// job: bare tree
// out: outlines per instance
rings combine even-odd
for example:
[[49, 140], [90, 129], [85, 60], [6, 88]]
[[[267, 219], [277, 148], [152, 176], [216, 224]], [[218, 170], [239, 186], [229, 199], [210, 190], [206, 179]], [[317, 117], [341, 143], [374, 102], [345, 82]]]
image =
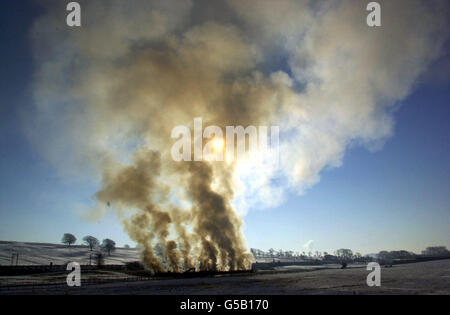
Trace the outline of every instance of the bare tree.
[[89, 246], [91, 252], [93, 249], [93, 248], [99, 245], [99, 240], [96, 238], [92, 236], [85, 236], [83, 239], [84, 243]]
[[74, 235], [69, 233], [65, 233], [62, 238], [61, 242], [64, 244], [67, 244], [70, 248], [70, 245], [75, 243], [77, 239]]
[[110, 256], [111, 252], [115, 250], [115, 246], [116, 244], [113, 240], [109, 239], [104, 239], [102, 243], [102, 247], [108, 254], [108, 256]]
[[351, 259], [353, 257], [353, 253], [352, 250], [348, 249], [343, 249], [343, 248], [336, 251], [336, 256], [337, 256], [343, 259]]

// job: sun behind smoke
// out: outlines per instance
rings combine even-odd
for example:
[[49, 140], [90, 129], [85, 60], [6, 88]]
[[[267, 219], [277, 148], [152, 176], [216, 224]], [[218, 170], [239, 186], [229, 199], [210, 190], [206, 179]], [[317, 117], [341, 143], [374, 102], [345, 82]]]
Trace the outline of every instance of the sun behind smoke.
[[224, 144], [224, 140], [220, 138], [216, 139], [215, 139], [213, 143], [213, 147], [215, 151], [219, 151], [223, 150]]

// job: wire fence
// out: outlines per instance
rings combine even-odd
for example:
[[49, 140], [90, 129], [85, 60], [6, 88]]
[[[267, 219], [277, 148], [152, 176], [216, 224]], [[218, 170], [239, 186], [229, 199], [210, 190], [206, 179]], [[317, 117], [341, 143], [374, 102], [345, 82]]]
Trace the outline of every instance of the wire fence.
[[[66, 278], [57, 279], [50, 281], [39, 281], [41, 280], [33, 281], [28, 280], [18, 281], [14, 280], [12, 281], [6, 280], [2, 280], [2, 283], [0, 283], [0, 294], [3, 292], [26, 291], [37, 292], [41, 290], [63, 288], [68, 288]], [[134, 282], [154, 280], [156, 278], [136, 276], [122, 277], [113, 277], [105, 277], [93, 279], [85, 279], [81, 278], [81, 287], [86, 286], [104, 284], [123, 282], [127, 283]]]

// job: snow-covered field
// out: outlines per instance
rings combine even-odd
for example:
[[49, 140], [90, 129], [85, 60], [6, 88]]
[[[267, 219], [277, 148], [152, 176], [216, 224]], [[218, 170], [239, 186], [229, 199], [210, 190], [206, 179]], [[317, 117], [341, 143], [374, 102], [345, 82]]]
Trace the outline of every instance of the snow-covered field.
[[[35, 287], [26, 286], [14, 288], [14, 290], [0, 290], [0, 294], [46, 294], [50, 295], [61, 294], [129, 294], [156, 295], [160, 294], [191, 295], [234, 295], [313, 294], [450, 294], [450, 259], [398, 265], [388, 268], [381, 268], [381, 286], [369, 287], [365, 281], [369, 272], [365, 268], [325, 269], [310, 271], [303, 270], [296, 272], [261, 272], [233, 276], [215, 277], [206, 277], [175, 279], [154, 279], [129, 282], [125, 281], [100, 283], [78, 287], [68, 287], [65, 283], [65, 278], [61, 276], [53, 282], [60, 284]], [[35, 277], [48, 277], [52, 275], [41, 274]], [[18, 281], [17, 276], [13, 281]]]
[[[18, 265], [49, 265], [51, 261], [56, 265], [64, 264], [68, 262], [77, 262], [81, 264], [89, 264], [89, 259], [91, 254], [95, 253], [95, 251], [91, 252], [87, 246], [77, 245], [68, 246], [60, 244], [18, 242], [0, 241], [0, 265], [11, 265], [11, 259], [13, 254], [18, 254], [19, 256]], [[126, 262], [139, 261], [139, 249], [132, 249], [118, 248], [109, 256], [105, 255], [105, 264], [125, 264]]]

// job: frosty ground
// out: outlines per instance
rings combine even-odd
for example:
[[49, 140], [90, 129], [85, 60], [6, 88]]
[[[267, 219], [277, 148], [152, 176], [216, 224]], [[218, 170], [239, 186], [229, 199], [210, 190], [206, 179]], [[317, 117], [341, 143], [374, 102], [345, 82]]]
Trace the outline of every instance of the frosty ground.
[[214, 294], [229, 295], [243, 294], [250, 295], [293, 294], [450, 294], [450, 260], [433, 261], [400, 265], [395, 265], [391, 268], [381, 268], [381, 287], [367, 287], [366, 278], [369, 272], [364, 268], [305, 270], [290, 270], [262, 272], [237, 276], [229, 276], [180, 279], [155, 279], [132, 282], [119, 282], [88, 285], [76, 288], [64, 286], [45, 286], [31, 289], [25, 288], [12, 291], [1, 290], [0, 294], [129, 294], [148, 295], [169, 294], [210, 295]]
[[[11, 265], [11, 258], [13, 254], [19, 254], [18, 265], [49, 265], [51, 262], [56, 265], [63, 264], [70, 262], [77, 262], [82, 265], [89, 264], [90, 256], [93, 252], [87, 246], [77, 245], [70, 246], [59, 244], [20, 242], [0, 241], [0, 266]], [[117, 248], [111, 256], [105, 256], [105, 264], [115, 264], [120, 265], [125, 263], [139, 260], [139, 249], [129, 248]]]

